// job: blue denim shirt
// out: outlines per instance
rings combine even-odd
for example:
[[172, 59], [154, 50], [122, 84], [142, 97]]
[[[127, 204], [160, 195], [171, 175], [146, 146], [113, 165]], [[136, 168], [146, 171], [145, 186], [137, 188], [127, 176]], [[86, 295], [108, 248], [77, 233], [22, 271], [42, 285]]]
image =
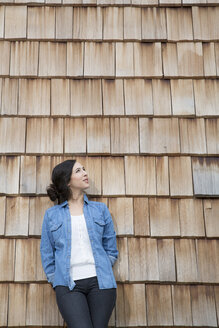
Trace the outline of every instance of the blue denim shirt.
[[[71, 240], [71, 217], [67, 200], [61, 204], [52, 206], [52, 207], [46, 210], [42, 226], [40, 249], [42, 265], [47, 278], [48, 282], [52, 284], [53, 288], [58, 285], [68, 286], [71, 291], [75, 287], [75, 283], [70, 274]], [[84, 192], [84, 200], [83, 211], [87, 227], [95, 262], [98, 284], [100, 289], [112, 288], [116, 288], [117, 286], [112, 268], [118, 257], [118, 252], [117, 248], [116, 235], [111, 215], [107, 206], [103, 202], [89, 201], [87, 196]]]

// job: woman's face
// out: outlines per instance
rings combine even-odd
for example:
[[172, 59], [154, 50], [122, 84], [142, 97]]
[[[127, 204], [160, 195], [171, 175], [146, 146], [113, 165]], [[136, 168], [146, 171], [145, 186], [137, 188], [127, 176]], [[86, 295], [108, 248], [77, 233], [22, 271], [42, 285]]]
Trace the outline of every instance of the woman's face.
[[71, 178], [69, 184], [72, 189], [85, 189], [89, 187], [88, 176], [85, 169], [83, 165], [78, 162], [75, 162], [74, 166], [73, 166]]

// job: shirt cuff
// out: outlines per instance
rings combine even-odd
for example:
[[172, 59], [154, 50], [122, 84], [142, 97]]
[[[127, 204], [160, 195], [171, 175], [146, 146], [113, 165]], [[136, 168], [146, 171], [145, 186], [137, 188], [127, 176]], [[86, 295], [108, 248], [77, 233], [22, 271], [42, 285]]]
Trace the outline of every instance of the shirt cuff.
[[51, 274], [47, 274], [47, 279], [49, 283], [53, 284], [54, 280], [54, 275], [56, 274], [53, 273]]
[[109, 258], [112, 266], [113, 266], [117, 259], [117, 258], [110, 255], [108, 255]]

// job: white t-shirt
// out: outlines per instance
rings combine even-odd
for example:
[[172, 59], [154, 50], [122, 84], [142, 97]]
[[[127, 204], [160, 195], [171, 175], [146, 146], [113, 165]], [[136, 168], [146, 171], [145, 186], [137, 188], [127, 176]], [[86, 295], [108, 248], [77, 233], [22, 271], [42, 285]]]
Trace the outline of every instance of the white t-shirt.
[[94, 258], [88, 233], [85, 219], [84, 214], [73, 216], [71, 214], [72, 237], [71, 252], [70, 269], [70, 273], [73, 280], [82, 279], [90, 277], [97, 276], [96, 271]]

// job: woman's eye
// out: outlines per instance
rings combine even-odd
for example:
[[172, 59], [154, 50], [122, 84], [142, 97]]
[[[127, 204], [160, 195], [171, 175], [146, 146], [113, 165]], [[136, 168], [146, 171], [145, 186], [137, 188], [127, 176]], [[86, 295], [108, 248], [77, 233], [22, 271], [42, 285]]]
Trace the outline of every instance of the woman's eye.
[[[80, 170], [81, 169], [77, 169], [76, 172], [79, 172]], [[85, 168], [82, 169], [85, 171]]]

